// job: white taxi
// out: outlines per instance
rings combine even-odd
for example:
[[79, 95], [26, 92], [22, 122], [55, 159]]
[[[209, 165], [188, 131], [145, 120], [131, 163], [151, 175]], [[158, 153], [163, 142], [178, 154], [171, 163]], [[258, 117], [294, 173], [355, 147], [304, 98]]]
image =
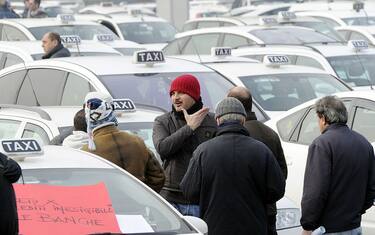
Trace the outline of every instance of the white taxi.
[[244, 86], [249, 89], [254, 99], [271, 118], [309, 100], [331, 94], [336, 92], [352, 90], [344, 82], [321, 70], [302, 66], [289, 65], [289, 59], [287, 56], [269, 55], [265, 56], [263, 63], [252, 60], [246, 60], [239, 58], [227, 57], [230, 53], [230, 48], [212, 48], [212, 56], [207, 58], [202, 56], [198, 57], [188, 57], [192, 60], [198, 61], [228, 78], [238, 86]]
[[111, 34], [98, 34], [94, 36], [94, 41], [97, 41], [105, 44], [111, 47], [122, 54], [123, 55], [132, 55], [137, 51], [142, 50], [146, 50], [147, 49], [143, 46], [135, 42], [126, 40], [116, 40], [114, 36]]
[[243, 16], [247, 17], [252, 16], [252, 17], [257, 16], [264, 16], [275, 15], [279, 13], [277, 12], [284, 11], [288, 11], [291, 6], [290, 4], [282, 4], [277, 3], [273, 4], [264, 4], [256, 6], [248, 6], [236, 8], [231, 10], [228, 14], [228, 16]]
[[262, 60], [264, 56], [269, 54], [282, 55], [287, 55], [290, 59], [291, 64], [307, 66], [322, 69], [331, 74], [342, 79], [342, 80], [355, 89], [362, 90], [372, 89], [375, 84], [375, 71], [373, 65], [375, 61], [375, 49], [369, 47], [365, 41], [361, 40], [350, 40], [347, 45], [335, 44], [319, 44], [299, 46], [281, 46], [273, 45], [261, 47], [250, 47], [233, 50], [233, 55]]
[[371, 26], [371, 25], [367, 26], [348, 26], [336, 27], [335, 30], [341, 34], [344, 38], [344, 39], [348, 41], [351, 40], [363, 40], [367, 41], [370, 45], [375, 45], [375, 25]]
[[131, 11], [137, 10], [141, 15], [156, 16], [155, 12], [139, 4], [139, 5], [134, 4], [120, 5], [116, 5], [111, 2], [101, 2], [100, 4], [96, 5], [89, 5], [79, 10], [79, 14], [92, 14], [109, 15], [126, 14], [130, 14], [130, 10]]
[[72, 15], [60, 15], [55, 18], [31, 19], [4, 19], [0, 20], [0, 26], [2, 30], [0, 37], [0, 41], [18, 41], [41, 40], [44, 34], [48, 32], [55, 32], [61, 35], [77, 35], [83, 40], [92, 40], [96, 34], [111, 34], [118, 38], [112, 31], [102, 25], [94, 22], [86, 21], [76, 21]]
[[[46, 146], [42, 147], [38, 145], [37, 141], [30, 139], [24, 140], [3, 140], [1, 143], [6, 154], [15, 159], [22, 168], [23, 178], [14, 187], [25, 185], [32, 185], [36, 187], [44, 185], [59, 186], [75, 186], [76, 188], [104, 183], [107, 192], [112, 206], [114, 210], [116, 221], [121, 232], [128, 234], [140, 233], [163, 234], [169, 233], [178, 234], [203, 234], [207, 233], [207, 224], [202, 220], [195, 217], [183, 216], [159, 195], [143, 183], [127, 172], [114, 164], [102, 158], [90, 153], [68, 148], [57, 146]], [[83, 201], [88, 199], [76, 193], [74, 201]], [[21, 230], [26, 227], [27, 221], [20, 220], [20, 226]], [[40, 229], [40, 224], [36, 223], [27, 226], [34, 226], [34, 231]], [[18, 203], [23, 203], [16, 192]], [[35, 215], [41, 215], [47, 212], [39, 211]], [[22, 216], [22, 210], [18, 210], [19, 216]], [[66, 224], [66, 229], [68, 230], [70, 224]], [[107, 232], [120, 232], [119, 231], [104, 231]], [[49, 224], [49, 226], [57, 226], [55, 225]], [[54, 229], [59, 227], [49, 228]]]
[[174, 35], [176, 39], [169, 43], [163, 50], [168, 55], [191, 54], [210, 54], [211, 47], [226, 47], [237, 48], [255, 45], [273, 44], [294, 45], [325, 43], [335, 43], [339, 41], [309, 28], [294, 26], [238, 26], [236, 27], [228, 27], [206, 28], [188, 31]]
[[[320, 135], [314, 104], [317, 100], [312, 100], [294, 108], [275, 118], [265, 123], [279, 134], [286, 159], [288, 167], [288, 176], [285, 195], [294, 201], [295, 203], [300, 204], [302, 196], [304, 172], [306, 164], [308, 148], [314, 139]], [[352, 129], [360, 133], [365, 137], [375, 146], [375, 93], [371, 91], [353, 91], [351, 92], [337, 93], [336, 95], [343, 101], [348, 111], [348, 121], [347, 125]], [[371, 235], [375, 233], [375, 207], [372, 207], [366, 214], [362, 216], [362, 222], [363, 234]]]

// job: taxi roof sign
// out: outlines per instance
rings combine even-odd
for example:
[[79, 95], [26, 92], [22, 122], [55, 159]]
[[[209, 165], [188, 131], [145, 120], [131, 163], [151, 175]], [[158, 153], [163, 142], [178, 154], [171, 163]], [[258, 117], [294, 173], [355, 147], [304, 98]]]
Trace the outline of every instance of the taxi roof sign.
[[286, 11], [280, 11], [278, 14], [278, 18], [282, 20], [286, 20], [295, 19], [297, 18], [296, 14], [294, 12]]
[[348, 46], [356, 51], [365, 50], [363, 49], [368, 49], [369, 46], [367, 41], [363, 40], [349, 40], [348, 42]]
[[114, 41], [114, 36], [111, 34], [95, 34], [94, 37], [94, 39], [100, 42], [110, 42]]
[[114, 99], [113, 102], [114, 109], [115, 111], [128, 112], [132, 112], [136, 111], [136, 109], [135, 105], [131, 99]]
[[281, 65], [286, 65], [290, 63], [289, 58], [285, 55], [267, 55], [263, 57], [263, 62], [266, 66], [275, 67], [279, 67]]
[[40, 154], [43, 152], [42, 149], [37, 140], [33, 139], [9, 139], [7, 140], [0, 140], [1, 144], [2, 152], [9, 156], [14, 155], [18, 155], [23, 154], [21, 155], [28, 154]]
[[133, 57], [134, 63], [139, 64], [145, 64], [148, 66], [153, 66], [153, 64], [158, 63], [163, 63], [165, 62], [164, 55], [162, 51], [152, 51], [142, 50], [140, 51], [135, 51]]
[[233, 50], [229, 47], [212, 47], [211, 50], [211, 56], [223, 57], [227, 56], [231, 56], [231, 51]]
[[275, 25], [277, 24], [277, 20], [275, 18], [271, 17], [262, 17], [260, 18], [259, 19], [259, 24], [262, 25]]
[[61, 14], [57, 15], [57, 17], [61, 22], [66, 23], [73, 22], [75, 21], [75, 17], [73, 15], [69, 14]]
[[61, 35], [60, 38], [61, 36], [61, 41], [65, 44], [80, 44], [81, 42], [81, 38], [77, 35]]

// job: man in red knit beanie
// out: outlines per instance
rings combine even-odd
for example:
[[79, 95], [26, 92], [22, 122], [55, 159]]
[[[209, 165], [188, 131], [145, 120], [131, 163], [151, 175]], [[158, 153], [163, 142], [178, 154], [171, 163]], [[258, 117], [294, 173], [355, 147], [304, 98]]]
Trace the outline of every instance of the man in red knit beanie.
[[188, 74], [178, 76], [171, 84], [170, 89], [170, 95], [172, 103], [172, 111], [164, 114], [156, 118], [153, 127], [153, 141], [156, 149], [162, 159], [166, 177], [164, 186], [160, 194], [184, 215], [190, 215], [199, 217], [199, 209], [198, 202], [192, 202], [185, 199], [179, 185], [187, 170], [192, 154], [199, 144], [214, 137], [217, 128], [215, 119], [213, 113], [209, 113], [209, 109], [203, 106], [202, 100], [200, 94], [200, 84], [195, 76]]

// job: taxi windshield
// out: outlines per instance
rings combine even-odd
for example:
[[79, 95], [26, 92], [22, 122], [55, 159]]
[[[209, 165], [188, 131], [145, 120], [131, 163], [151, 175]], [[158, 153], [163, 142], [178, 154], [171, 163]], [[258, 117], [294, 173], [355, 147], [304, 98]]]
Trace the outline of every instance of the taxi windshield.
[[37, 40], [41, 40], [44, 34], [48, 32], [55, 32], [61, 35], [78, 35], [81, 39], [82, 40], [93, 40], [94, 36], [94, 35], [101, 34], [111, 34], [116, 39], [118, 39], [117, 35], [116, 35], [109, 29], [102, 25], [77, 25], [71, 24], [73, 25], [60, 25], [52, 26], [30, 27], [29, 29], [30, 31], [36, 39]]
[[133, 41], [141, 44], [160, 43], [167, 43], [173, 40], [176, 33], [176, 30], [169, 23], [165, 22], [132, 22], [128, 23], [122, 23], [118, 24], [118, 25], [125, 40]]
[[256, 101], [260, 104], [262, 108], [268, 111], [286, 111], [309, 100], [339, 92], [347, 91], [351, 90], [346, 85], [337, 79], [330, 75], [322, 74], [275, 74], [251, 76], [244, 76], [239, 78], [250, 91]]
[[[98, 77], [104, 85], [115, 99], [120, 99], [124, 97], [130, 98], [136, 105], [139, 104], [151, 105], [160, 107], [166, 110], [170, 110], [172, 105], [170, 100], [169, 89], [171, 81], [184, 73], [176, 73], [173, 72], [169, 73], [142, 73], [134, 74], [112, 75], [103, 75]], [[186, 72], [197, 77], [200, 83], [202, 100], [204, 105], [208, 107], [212, 110], [214, 110], [215, 106], [220, 100], [226, 96], [227, 92], [234, 85], [219, 74], [212, 72], [198, 72], [194, 73]]]
[[375, 60], [375, 54], [371, 55], [353, 55], [345, 56], [329, 57], [327, 58], [329, 62], [337, 74], [340, 78], [351, 86], [366, 86], [375, 85], [375, 66], [374, 68]]
[[348, 25], [375, 25], [375, 17], [353, 17], [349, 18], [342, 18], [343, 21]]
[[322, 33], [316, 32], [312, 30], [308, 29], [298, 28], [290, 28], [284, 27], [286, 28], [275, 28], [263, 29], [253, 30], [248, 32], [257, 37], [261, 40], [266, 44], [297, 44], [297, 45], [313, 43], [323, 43], [338, 42], [338, 40], [330, 37]]
[[[150, 192], [146, 190], [144, 186], [119, 170], [115, 169], [78, 169], [70, 168], [60, 169], [56, 168], [50, 169], [23, 169], [23, 173], [24, 183], [29, 184], [45, 184], [59, 186], [77, 186], [92, 185], [104, 182], [112, 202], [113, 207], [115, 211], [117, 220], [120, 225], [126, 222], [127, 216], [137, 215], [142, 217], [145, 221], [155, 232], [155, 234], [161, 233], [178, 234], [197, 233], [191, 228], [157, 197]], [[122, 185], [127, 187], [118, 187]]]

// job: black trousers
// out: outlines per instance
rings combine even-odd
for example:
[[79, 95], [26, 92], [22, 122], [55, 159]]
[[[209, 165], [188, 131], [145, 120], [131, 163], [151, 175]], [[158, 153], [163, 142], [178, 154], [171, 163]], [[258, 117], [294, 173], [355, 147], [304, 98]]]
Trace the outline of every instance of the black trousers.
[[276, 215], [268, 215], [268, 235], [277, 235], [276, 228]]

